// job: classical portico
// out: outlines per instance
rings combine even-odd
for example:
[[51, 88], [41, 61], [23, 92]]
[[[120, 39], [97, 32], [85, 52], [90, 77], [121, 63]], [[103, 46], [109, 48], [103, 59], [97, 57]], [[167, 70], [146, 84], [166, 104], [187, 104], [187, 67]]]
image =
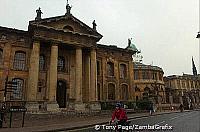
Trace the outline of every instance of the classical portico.
[[[43, 102], [46, 106], [47, 111], [57, 111], [60, 106], [57, 96], [58, 96], [57, 89], [59, 80], [65, 80], [66, 82], [67, 93], [65, 93], [67, 97], [64, 101], [66, 104], [62, 106], [64, 106], [78, 110], [86, 110], [86, 105], [91, 104], [91, 109], [96, 108], [97, 98], [97, 82], [96, 59], [96, 42], [100, 40], [103, 36], [96, 31], [96, 24], [97, 23], [93, 22], [93, 29], [83, 23], [72, 15], [69, 10], [67, 6], [67, 12], [65, 15], [51, 18], [41, 19], [41, 15], [37, 15], [36, 20], [30, 22], [29, 27], [29, 31], [32, 35], [33, 40], [31, 52], [30, 57], [29, 76], [27, 93], [27, 106], [29, 110], [38, 110], [41, 104], [37, 102]], [[58, 60], [59, 54], [67, 55], [69, 59], [67, 63], [63, 63], [69, 67], [69, 72], [58, 72]], [[39, 69], [40, 61], [40, 55], [44, 52], [44, 48], [48, 54], [47, 60], [50, 62], [47, 65], [47, 70], [41, 73]], [[42, 98], [38, 98], [38, 85], [42, 74], [46, 74], [45, 86], [46, 86], [44, 92], [45, 96]], [[42, 13], [39, 8], [37, 13]], [[65, 50], [66, 52], [61, 51]]]

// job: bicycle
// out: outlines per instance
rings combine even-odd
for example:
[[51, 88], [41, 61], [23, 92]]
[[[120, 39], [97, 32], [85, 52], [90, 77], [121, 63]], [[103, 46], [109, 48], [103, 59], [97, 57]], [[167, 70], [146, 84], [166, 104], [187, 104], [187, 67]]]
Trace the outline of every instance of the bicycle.
[[124, 127], [122, 130], [122, 127], [129, 126], [129, 123], [130, 125], [131, 121], [118, 121], [120, 120], [116, 121], [117, 120], [113, 121], [115, 122], [109, 121], [109, 125], [113, 125], [115, 127], [112, 127], [116, 129], [110, 131], [119, 132], [129, 132], [129, 130], [126, 130]]

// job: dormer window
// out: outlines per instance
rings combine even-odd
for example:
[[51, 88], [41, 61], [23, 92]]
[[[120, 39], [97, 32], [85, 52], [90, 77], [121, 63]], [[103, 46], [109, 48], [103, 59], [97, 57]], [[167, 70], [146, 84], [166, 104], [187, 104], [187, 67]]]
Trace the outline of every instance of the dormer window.
[[67, 25], [68, 26], [64, 26], [63, 29], [66, 31], [74, 31], [74, 30], [71, 26]]

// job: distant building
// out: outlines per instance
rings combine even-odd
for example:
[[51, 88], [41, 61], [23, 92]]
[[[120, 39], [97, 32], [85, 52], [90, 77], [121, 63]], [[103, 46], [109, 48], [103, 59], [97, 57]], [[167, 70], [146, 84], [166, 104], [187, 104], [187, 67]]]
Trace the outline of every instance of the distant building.
[[185, 106], [194, 105], [198, 105], [200, 100], [200, 75], [192, 75], [184, 74], [181, 76], [177, 75], [173, 75], [164, 77], [165, 86], [166, 92], [166, 100], [167, 102], [172, 104], [173, 103], [184, 104]]
[[156, 103], [165, 103], [165, 89], [164, 85], [163, 76], [164, 72], [163, 72], [162, 68], [156, 66], [148, 65], [143, 64], [138, 62], [135, 62], [134, 65], [134, 82], [135, 96], [136, 100], [142, 100], [146, 99], [154, 101]]

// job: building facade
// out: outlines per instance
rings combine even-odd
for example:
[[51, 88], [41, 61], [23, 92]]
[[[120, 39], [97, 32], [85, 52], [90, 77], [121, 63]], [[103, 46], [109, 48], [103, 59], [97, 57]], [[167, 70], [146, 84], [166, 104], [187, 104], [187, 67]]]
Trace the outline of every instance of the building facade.
[[133, 69], [132, 54], [135, 53], [133, 50], [131, 50], [119, 48], [117, 46], [113, 46], [97, 45], [97, 80], [97, 90], [100, 91], [98, 97], [99, 101], [129, 101], [134, 100], [133, 81]]
[[[71, 7], [67, 3], [65, 15], [42, 19], [41, 16], [42, 13], [40, 8], [36, 11], [37, 13], [35, 20], [29, 22], [28, 31], [24, 31], [5, 27], [0, 27], [0, 67], [1, 87], [0, 100], [15, 105], [24, 101], [28, 110], [33, 111], [56, 111], [60, 108], [78, 110], [93, 110], [100, 109], [99, 101], [126, 100], [134, 100], [134, 92], [132, 87], [133, 83], [133, 70], [132, 55], [136, 52], [129, 46], [125, 49], [119, 48], [115, 46], [108, 46], [97, 44], [98, 41], [102, 38], [101, 34], [97, 32], [95, 20], [93, 23], [93, 27], [91, 28], [72, 15], [70, 11]], [[16, 82], [16, 87], [7, 91], [4, 95], [6, 79], [7, 77], [9, 82]]]
[[145, 100], [145, 99], [153, 101], [155, 104], [162, 103], [166, 103], [165, 94], [165, 90], [163, 76], [164, 72], [163, 72], [162, 68], [156, 66], [148, 65], [143, 64], [139, 62], [135, 62], [134, 65], [134, 81], [135, 95], [136, 101], [139, 100]]
[[174, 75], [164, 77], [165, 86], [166, 90], [166, 94], [167, 102], [171, 104], [175, 103], [176, 104], [184, 104], [185, 107], [188, 108], [192, 106], [198, 106], [200, 102], [200, 79], [199, 75], [193, 75], [183, 74], [182, 76]]

